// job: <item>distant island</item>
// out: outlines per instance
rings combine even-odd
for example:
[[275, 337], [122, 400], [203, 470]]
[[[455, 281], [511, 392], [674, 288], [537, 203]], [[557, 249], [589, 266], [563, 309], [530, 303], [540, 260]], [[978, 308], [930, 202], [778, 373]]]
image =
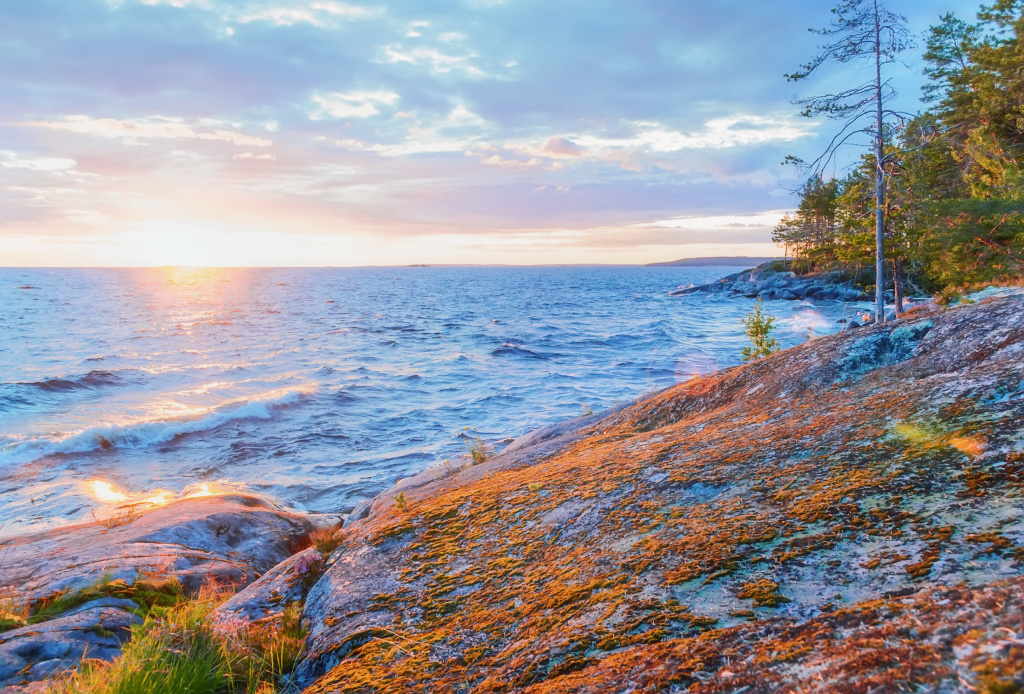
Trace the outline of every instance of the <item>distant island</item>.
[[672, 261], [656, 263], [650, 263], [645, 266], [649, 267], [696, 267], [741, 266], [754, 267], [768, 261], [778, 259], [767, 257], [706, 257], [704, 258], [689, 258]]

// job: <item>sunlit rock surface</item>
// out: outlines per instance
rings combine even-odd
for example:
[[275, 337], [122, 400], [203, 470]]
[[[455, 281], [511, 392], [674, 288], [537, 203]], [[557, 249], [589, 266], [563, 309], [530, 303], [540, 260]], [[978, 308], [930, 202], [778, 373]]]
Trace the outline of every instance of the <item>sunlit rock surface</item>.
[[2, 543], [3, 561], [0, 565], [0, 586], [14, 586], [25, 599], [38, 599], [60, 590], [85, 588], [104, 576], [132, 581], [139, 575], [176, 576], [188, 590], [198, 588], [208, 577], [239, 584], [250, 582], [290, 555], [296, 539], [308, 533], [311, 527], [309, 519], [283, 511], [256, 497], [237, 494], [186, 499], [144, 512], [125, 524], [109, 528], [93, 522], [10, 539]]
[[481, 466], [432, 472], [402, 486], [405, 511], [389, 491], [349, 522], [346, 540], [308, 597], [309, 652], [299, 671], [309, 694], [355, 691], [591, 692], [840, 690], [867, 691], [983, 689], [1009, 692], [1024, 668], [1024, 298], [1018, 294], [811, 341], [768, 359], [675, 386], [616, 413], [580, 420], [531, 447], [523, 442]]
[[[313, 526], [307, 518], [279, 510], [263, 499], [244, 495], [224, 495], [186, 499], [121, 519], [125, 524], [109, 528], [97, 523], [81, 524], [34, 535], [9, 539], [0, 548], [0, 586], [11, 587], [20, 602], [37, 604], [113, 581], [121, 587], [138, 581], [159, 582], [176, 577], [186, 591], [195, 591], [207, 580], [245, 585], [287, 558]], [[84, 653], [90, 658], [111, 659], [118, 655], [132, 625], [142, 621], [133, 612], [139, 606], [130, 600], [108, 597], [79, 604], [49, 620], [0, 633], [0, 687], [37, 681], [80, 665]]]

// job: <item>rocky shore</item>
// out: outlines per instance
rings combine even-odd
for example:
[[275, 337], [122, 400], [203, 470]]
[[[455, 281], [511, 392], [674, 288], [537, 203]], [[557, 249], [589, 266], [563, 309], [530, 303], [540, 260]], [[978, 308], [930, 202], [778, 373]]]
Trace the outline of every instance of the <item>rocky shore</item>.
[[[797, 275], [792, 270], [792, 263], [776, 260], [761, 264], [754, 268], [729, 275], [707, 285], [681, 287], [669, 293], [674, 297], [697, 293], [728, 293], [749, 298], [759, 298], [763, 300], [802, 300], [807, 299], [844, 301], [848, 302], [873, 300], [873, 295], [869, 295], [848, 272], [834, 271]], [[886, 301], [893, 300], [890, 291]]]
[[[817, 339], [760, 361], [695, 379], [629, 405], [534, 432], [480, 465], [467, 461], [431, 469], [366, 503], [350, 516], [336, 546], [289, 551], [311, 528], [310, 521], [244, 497], [218, 497], [152, 511], [122, 528], [75, 527], [8, 543], [0, 583], [24, 586], [33, 596], [91, 582], [100, 571], [131, 580], [167, 571], [194, 583], [206, 572], [225, 571], [241, 583], [263, 574], [220, 608], [217, 619], [231, 622], [273, 620], [289, 602], [301, 606], [307, 646], [290, 685], [305, 693], [433, 691], [514, 692], [779, 691], [1021, 691], [1024, 679], [1024, 295], [1017, 293]], [[40, 660], [47, 633], [88, 632], [89, 610], [117, 610], [120, 605], [105, 603], [0, 634], [0, 681], [15, 685], [54, 671], [73, 654]], [[111, 618], [100, 630], [125, 636], [125, 627]], [[138, 560], [150, 546], [159, 560]]]

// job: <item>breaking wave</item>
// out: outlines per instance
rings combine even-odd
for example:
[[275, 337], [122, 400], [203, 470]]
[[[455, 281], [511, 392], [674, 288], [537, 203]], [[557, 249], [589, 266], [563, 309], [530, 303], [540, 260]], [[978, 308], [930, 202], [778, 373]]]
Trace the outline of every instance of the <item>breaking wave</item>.
[[289, 389], [265, 393], [255, 398], [230, 400], [216, 407], [192, 411], [172, 418], [140, 419], [118, 424], [103, 424], [56, 438], [28, 438], [16, 439], [0, 444], [0, 465], [28, 463], [52, 455], [83, 453], [115, 448], [138, 449], [171, 441], [180, 436], [213, 430], [230, 422], [248, 419], [270, 419], [276, 410], [298, 403], [311, 390], [305, 389]]

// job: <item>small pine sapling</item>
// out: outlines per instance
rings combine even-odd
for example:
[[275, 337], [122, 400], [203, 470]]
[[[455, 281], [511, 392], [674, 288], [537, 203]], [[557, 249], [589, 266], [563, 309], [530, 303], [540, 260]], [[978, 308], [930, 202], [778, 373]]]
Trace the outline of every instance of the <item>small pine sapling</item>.
[[775, 328], [776, 319], [773, 315], [764, 313], [762, 303], [759, 298], [754, 309], [743, 321], [746, 328], [746, 334], [751, 341], [752, 345], [743, 349], [742, 354], [744, 361], [751, 361], [769, 356], [779, 351], [779, 342], [770, 336]]
[[395, 505], [403, 512], [407, 512], [408, 508], [407, 501], [404, 495], [404, 492], [400, 492], [397, 496], [394, 497]]

